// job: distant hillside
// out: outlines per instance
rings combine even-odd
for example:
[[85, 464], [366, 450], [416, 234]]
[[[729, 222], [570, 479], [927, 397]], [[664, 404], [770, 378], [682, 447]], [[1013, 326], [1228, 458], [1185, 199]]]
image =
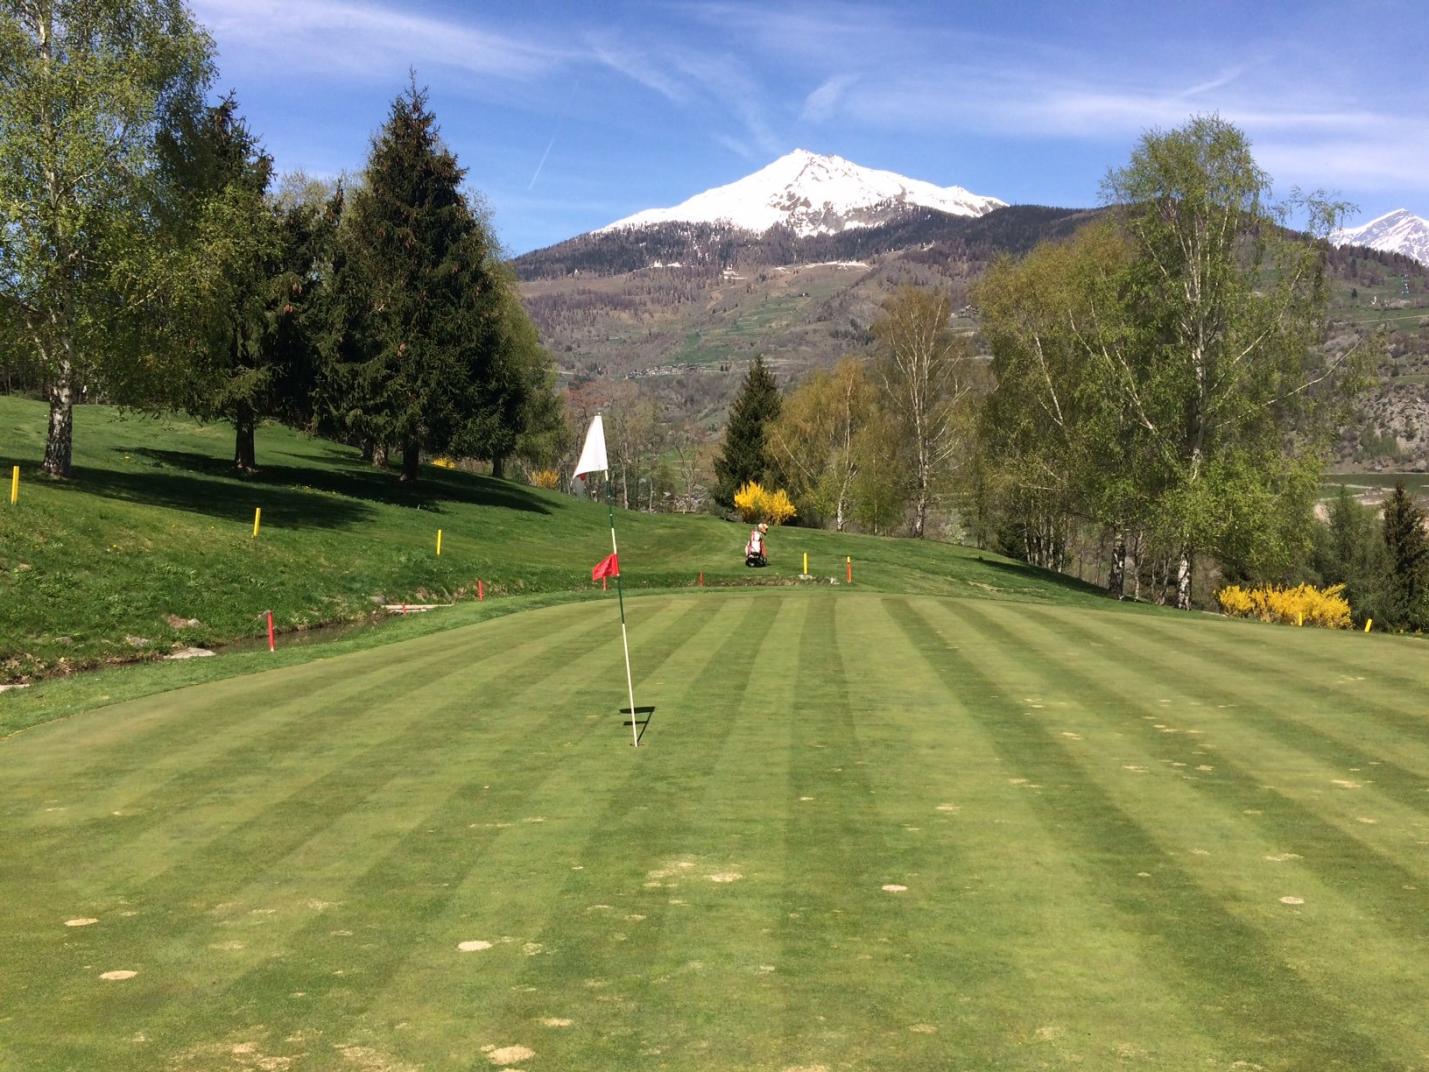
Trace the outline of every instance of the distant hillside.
[[[1041, 241], [1065, 237], [1106, 211], [1011, 205], [977, 217], [955, 216], [927, 208], [907, 208], [882, 224], [802, 237], [782, 225], [760, 234], [711, 223], [665, 223], [589, 233], [515, 259], [525, 303], [570, 386], [595, 378], [633, 381], [676, 413], [718, 428], [746, 363], [762, 352], [784, 382], [863, 347], [880, 304], [897, 285], [944, 287], [964, 311], [956, 326], [975, 332], [975, 311], [968, 306], [971, 285], [997, 256], [1023, 254]], [[1386, 361], [1359, 417], [1346, 430], [1338, 460], [1347, 467], [1429, 468], [1429, 429], [1424, 429], [1424, 391], [1429, 383], [1429, 267], [1401, 254], [1347, 245], [1327, 248], [1331, 287], [1332, 346], [1344, 348], [1360, 335], [1382, 327], [1386, 334]]]

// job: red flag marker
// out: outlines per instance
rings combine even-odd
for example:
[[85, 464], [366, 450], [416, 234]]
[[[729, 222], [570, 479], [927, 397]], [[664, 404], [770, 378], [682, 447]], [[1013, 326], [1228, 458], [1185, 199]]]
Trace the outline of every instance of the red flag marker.
[[592, 580], [609, 577], [616, 577], [620, 575], [619, 569], [618, 554], [612, 553], [592, 568]]
[[268, 640], [270, 653], [275, 651], [275, 634], [272, 610], [267, 610], [266, 615]]

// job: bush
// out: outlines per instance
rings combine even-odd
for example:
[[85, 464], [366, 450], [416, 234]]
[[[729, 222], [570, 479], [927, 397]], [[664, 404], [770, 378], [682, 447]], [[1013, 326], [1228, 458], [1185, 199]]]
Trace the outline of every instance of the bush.
[[1265, 586], [1245, 588], [1235, 584], [1222, 589], [1217, 596], [1223, 614], [1232, 617], [1257, 618], [1262, 621], [1299, 625], [1313, 625], [1327, 628], [1348, 629], [1353, 625], [1350, 603], [1343, 597], [1344, 585], [1338, 583], [1322, 590], [1305, 583], [1292, 588]]
[[767, 491], [756, 481], [749, 481], [737, 489], [734, 496], [734, 504], [744, 522], [763, 521], [776, 526], [795, 516], [797, 512], [787, 493], [782, 489]]
[[539, 488], [550, 490], [558, 488], [561, 482], [560, 475], [555, 469], [540, 469], [532, 473], [530, 478], [532, 486]]

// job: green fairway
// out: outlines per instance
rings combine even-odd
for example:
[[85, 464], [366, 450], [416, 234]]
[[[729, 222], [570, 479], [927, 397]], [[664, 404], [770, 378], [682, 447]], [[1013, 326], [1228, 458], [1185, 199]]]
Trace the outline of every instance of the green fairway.
[[654, 595], [629, 601], [637, 700], [658, 707], [638, 752], [619, 723], [624, 684], [613, 602], [559, 606], [93, 710], [0, 741], [0, 949], [0, 1067], [24, 1072], [270, 1070], [839, 1070], [1050, 1069], [1400, 1070], [1429, 1068], [1429, 749], [1420, 642], [1065, 605], [823, 590]]

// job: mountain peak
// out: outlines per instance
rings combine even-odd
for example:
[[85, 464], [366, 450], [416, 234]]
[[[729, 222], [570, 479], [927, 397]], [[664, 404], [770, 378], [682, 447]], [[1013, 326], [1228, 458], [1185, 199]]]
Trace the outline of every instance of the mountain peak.
[[837, 155], [819, 154], [799, 147], [740, 180], [705, 191], [673, 207], [645, 210], [598, 229], [604, 231], [674, 222], [695, 223], [720, 223], [759, 234], [782, 223], [801, 236], [835, 233], [851, 228], [878, 225], [911, 207], [923, 207], [958, 216], [978, 217], [1006, 204], [995, 198], [977, 195], [959, 186], [943, 187], [882, 170], [866, 168]]
[[1379, 251], [1402, 254], [1429, 265], [1429, 221], [1402, 208], [1393, 210], [1357, 227], [1337, 230], [1330, 235], [1330, 241], [1337, 246], [1348, 245], [1366, 246]]

